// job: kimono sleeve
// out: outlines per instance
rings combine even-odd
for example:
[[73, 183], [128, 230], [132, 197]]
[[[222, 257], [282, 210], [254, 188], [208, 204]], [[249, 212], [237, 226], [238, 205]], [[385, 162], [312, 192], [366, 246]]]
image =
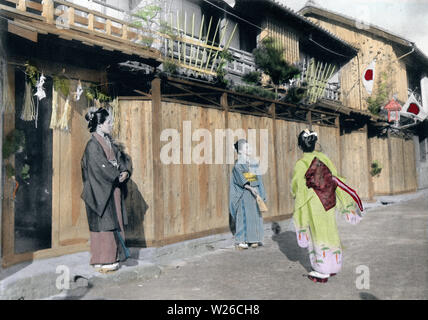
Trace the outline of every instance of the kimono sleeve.
[[265, 203], [267, 200], [267, 198], [265, 189], [263, 181], [262, 176], [258, 175], [260, 176], [257, 176], [258, 181], [259, 179], [259, 184], [258, 189], [259, 187], [259, 192], [260, 196], [263, 200]]
[[233, 182], [241, 188], [244, 188], [245, 185], [249, 183], [249, 181], [244, 177], [243, 172], [244, 172], [242, 166], [238, 165], [235, 165], [232, 171], [233, 181]]
[[127, 155], [118, 148], [118, 150], [116, 154], [116, 159], [118, 159], [119, 163], [119, 172], [125, 172], [125, 171], [129, 173], [128, 179], [131, 177], [133, 169], [131, 160], [128, 155]]
[[303, 161], [298, 161], [295, 166], [293, 173], [291, 185], [291, 190], [292, 194], [295, 199], [294, 208], [293, 219], [296, 229], [296, 231], [299, 230], [299, 232], [303, 229], [307, 228], [309, 223], [308, 220], [308, 214], [307, 210], [304, 205], [310, 200], [308, 193], [308, 189], [306, 185], [305, 173], [307, 169], [307, 167]]
[[107, 204], [112, 192], [113, 186], [119, 176], [119, 172], [107, 159], [104, 155], [102, 150], [101, 150], [93, 143], [89, 142], [85, 151], [82, 161], [82, 172], [84, 175], [84, 186], [82, 194], [82, 198], [89, 207], [101, 217], [104, 213]]
[[87, 147], [86, 154], [86, 163], [88, 171], [88, 176], [91, 177], [91, 176], [101, 183], [106, 183], [112, 185], [119, 176], [119, 172], [107, 159], [104, 155], [102, 151], [93, 143], [89, 143]]

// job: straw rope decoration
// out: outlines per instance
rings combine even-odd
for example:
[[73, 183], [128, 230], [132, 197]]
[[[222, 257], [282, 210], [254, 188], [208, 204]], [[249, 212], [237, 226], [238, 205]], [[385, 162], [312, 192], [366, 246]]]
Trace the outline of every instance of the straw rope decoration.
[[32, 89], [30, 83], [26, 82], [25, 85], [24, 105], [23, 108], [20, 118], [24, 121], [30, 121], [35, 120], [35, 107], [33, 98]]
[[13, 107], [13, 105], [11, 99], [12, 95], [11, 93], [11, 89], [9, 85], [7, 69], [7, 65], [6, 63], [2, 63], [2, 68], [1, 73], [2, 71], [3, 86], [4, 90], [3, 91], [3, 101], [1, 101], [2, 105], [1, 106], [1, 111], [5, 111], [7, 112], [12, 111]]
[[57, 116], [58, 104], [58, 92], [54, 89], [56, 88], [52, 87], [52, 109], [50, 125], [50, 129], [56, 129], [58, 126]]
[[69, 100], [69, 97], [67, 96], [64, 107], [64, 110], [60, 121], [58, 125], [60, 129], [65, 131], [69, 131], [69, 123], [71, 116], [71, 108]]

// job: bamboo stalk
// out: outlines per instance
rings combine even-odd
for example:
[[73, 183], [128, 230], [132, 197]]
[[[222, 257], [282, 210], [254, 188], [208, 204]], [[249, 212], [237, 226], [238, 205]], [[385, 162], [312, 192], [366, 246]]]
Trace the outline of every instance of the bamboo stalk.
[[[210, 19], [208, 29], [204, 43], [205, 43], [206, 46], [208, 43], [209, 36], [210, 30], [212, 23], [212, 17], [210, 17]], [[206, 49], [205, 46], [202, 54], [202, 57], [200, 67], [201, 69], [203, 65], [203, 59], [205, 55], [206, 57]]]
[[[228, 21], [226, 21], [223, 31], [221, 34], [219, 41], [219, 46], [220, 48], [223, 39], [226, 32], [227, 27], [228, 25]], [[218, 51], [217, 51], [213, 60], [212, 66], [211, 67], [211, 71], [213, 71], [216, 59], [217, 59], [218, 55], [218, 54], [220, 50]]]
[[[171, 46], [171, 59], [174, 59], [174, 40], [172, 39], [170, 40]], [[171, 12], [170, 17], [170, 26], [172, 32], [173, 26], [173, 17]]]
[[[199, 34], [199, 39], [197, 40], [201, 41], [202, 32], [204, 23], [204, 14], [202, 17], [200, 29]], [[200, 48], [198, 45], [197, 50], [197, 51], [195, 59], [195, 67], [197, 67], [199, 56], [199, 48]]]
[[329, 71], [331, 66], [331, 64], [326, 65], [322, 68], [322, 72], [317, 80], [317, 87], [314, 95], [313, 102], [315, 103], [318, 99], [320, 95], [320, 91], [321, 91], [323, 87], [324, 79], [326, 75]]
[[229, 47], [235, 33], [237, 28], [238, 24], [236, 23], [234, 28], [228, 41], [226, 45], [225, 49], [226, 51]]
[[314, 101], [318, 87], [319, 83], [319, 79], [321, 75], [323, 68], [323, 64], [322, 62], [318, 62], [317, 65], [317, 71], [314, 80], [314, 85], [312, 93], [312, 98], [311, 102], [313, 103], [316, 101]]
[[[184, 38], [187, 37], [187, 10], [184, 14], [184, 34], [183, 36]], [[186, 49], [187, 45], [185, 41], [184, 40], [183, 47], [183, 62], [186, 63]]]
[[[194, 38], [194, 27], [195, 17], [195, 13], [193, 13], [192, 16], [192, 30], [191, 37], [193, 41]], [[189, 65], [193, 64], [192, 63], [193, 49], [193, 43], [191, 43], [190, 54], [190, 58]]]
[[180, 40], [179, 40], [181, 36], [180, 35], [180, 29], [179, 16], [179, 12], [178, 10], [176, 14], [177, 20], [176, 18], [177, 26], [177, 31], [179, 34], [177, 45], [178, 56], [178, 60], [180, 63], [181, 59], [181, 55], [180, 44]]
[[[213, 45], [219, 29], [221, 21], [221, 19], [219, 18], [216, 29], [213, 39], [212, 44]], [[212, 54], [213, 49], [211, 47], [210, 52], [208, 56], [206, 64], [205, 69], [208, 69], [209, 62]]]

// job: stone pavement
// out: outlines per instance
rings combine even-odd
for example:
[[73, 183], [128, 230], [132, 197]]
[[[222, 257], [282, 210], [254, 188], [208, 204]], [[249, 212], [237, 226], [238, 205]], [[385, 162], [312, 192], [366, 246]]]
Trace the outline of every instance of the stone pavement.
[[[363, 221], [357, 226], [350, 225], [338, 218], [339, 231], [344, 249], [344, 263], [342, 272], [325, 284], [314, 284], [305, 277], [310, 268], [306, 250], [298, 248], [291, 220], [265, 224], [265, 245], [259, 248], [240, 251], [234, 250], [232, 234], [222, 234], [183, 242], [159, 248], [132, 249], [132, 258], [117, 272], [107, 275], [96, 273], [88, 266], [89, 256], [88, 252], [35, 261], [14, 266], [0, 272], [0, 299], [161, 299], [165, 300], [174, 299], [329, 299], [428, 299], [428, 190], [422, 190], [415, 193], [388, 197], [379, 197], [375, 203], [365, 203], [368, 212]], [[68, 290], [59, 290], [64, 284], [59, 277], [66, 274], [57, 266], [65, 266], [69, 270], [70, 280]], [[361, 283], [361, 270], [369, 277], [364, 284], [365, 288], [356, 286]]]

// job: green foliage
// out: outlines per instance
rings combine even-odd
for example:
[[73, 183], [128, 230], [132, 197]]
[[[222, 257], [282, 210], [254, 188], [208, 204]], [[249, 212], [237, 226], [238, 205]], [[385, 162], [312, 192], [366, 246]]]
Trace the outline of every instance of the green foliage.
[[265, 89], [261, 87], [255, 86], [251, 86], [243, 85], [241, 86], [236, 86], [233, 88], [236, 92], [253, 95], [269, 99], [275, 99], [275, 93], [271, 91]]
[[368, 104], [368, 110], [374, 115], [378, 115], [381, 109], [388, 101], [389, 96], [388, 93], [387, 75], [384, 71], [384, 73], [382, 73], [380, 78], [378, 81], [378, 86], [376, 92], [376, 94], [369, 97], [366, 100]]
[[85, 96], [86, 96], [88, 100], [92, 101], [96, 99], [101, 102], [107, 102], [112, 100], [110, 96], [109, 95], [104, 93], [98, 89], [98, 86], [92, 86], [91, 84], [91, 86], [84, 89]]
[[177, 74], [178, 72], [178, 65], [172, 60], [165, 60], [163, 63], [163, 71], [168, 73], [171, 74]]
[[39, 77], [39, 73], [37, 68], [33, 65], [29, 64], [31, 63], [27, 61], [25, 64], [25, 72], [29, 79], [33, 87], [35, 87], [37, 83]]
[[308, 88], [306, 83], [304, 83], [300, 86], [294, 86], [288, 89], [286, 96], [284, 99], [284, 101], [296, 104], [302, 102], [307, 92]]
[[260, 85], [261, 81], [261, 73], [257, 71], [251, 71], [243, 75], [242, 80], [247, 83], [249, 84]]
[[371, 166], [371, 170], [370, 172], [371, 176], [379, 176], [382, 170], [380, 163], [376, 160], [372, 162]]
[[59, 92], [65, 97], [67, 97], [69, 95], [70, 91], [70, 83], [69, 79], [64, 76], [54, 76], [53, 79], [53, 83], [54, 89], [58, 92]]
[[164, 34], [170, 37], [172, 40], [176, 41], [178, 37], [176, 30], [171, 27], [168, 22], [164, 21], [161, 21], [160, 24], [160, 33]]
[[25, 144], [25, 136], [24, 132], [19, 130], [15, 129], [7, 135], [4, 141], [3, 146], [3, 159], [8, 159], [11, 155], [15, 153], [21, 149], [24, 148]]
[[6, 175], [8, 179], [13, 178], [11, 177], [15, 176], [15, 169], [12, 164], [8, 163], [7, 163], [5, 167]]
[[275, 40], [269, 37], [267, 37], [262, 40], [261, 46], [253, 50], [253, 53], [257, 67], [263, 70], [265, 74], [270, 77], [273, 84], [277, 86], [287, 81], [300, 73], [300, 70], [287, 62], [284, 57], [284, 52], [282, 48], [275, 42]]
[[21, 172], [21, 176], [23, 180], [28, 180], [30, 178], [29, 169], [30, 171], [30, 166], [27, 164], [25, 164], [22, 169]]
[[135, 13], [134, 12], [133, 16], [143, 20], [144, 22], [148, 23], [153, 21], [153, 20], [156, 16], [161, 10], [161, 7], [156, 5], [148, 5], [146, 6]]
[[232, 61], [233, 59], [233, 55], [226, 50], [224, 50], [219, 53], [220, 61], [217, 67], [216, 72], [216, 85], [223, 87], [227, 87], [229, 85], [229, 81], [226, 78], [227, 73], [226, 68], [227, 63]]

